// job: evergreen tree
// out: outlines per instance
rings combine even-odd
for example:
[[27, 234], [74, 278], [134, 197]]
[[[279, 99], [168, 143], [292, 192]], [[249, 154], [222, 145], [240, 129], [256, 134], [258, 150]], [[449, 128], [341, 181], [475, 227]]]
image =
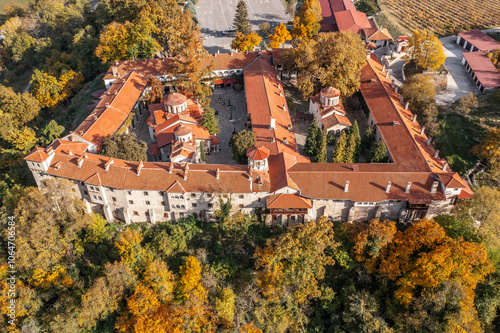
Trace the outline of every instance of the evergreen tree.
[[243, 130], [242, 131], [235, 133], [232, 137], [229, 143], [232, 148], [233, 154], [233, 159], [244, 164], [247, 160], [246, 153], [247, 149], [253, 146], [256, 141], [256, 137], [255, 132], [251, 131]]
[[370, 149], [374, 139], [374, 135], [373, 128], [369, 126], [365, 129], [362, 141], [362, 145], [363, 149]]
[[311, 124], [308, 129], [308, 134], [306, 140], [304, 151], [305, 154], [309, 156], [315, 156], [317, 155], [320, 137], [320, 130], [316, 121], [315, 119]]
[[358, 124], [356, 119], [351, 127], [348, 132], [348, 142], [346, 159], [346, 163], [354, 163], [358, 161], [361, 151], [361, 139]]
[[369, 161], [371, 163], [378, 163], [383, 162], [383, 161], [386, 156], [387, 152], [387, 148], [383, 139], [380, 139], [370, 152]]
[[203, 141], [200, 141], [200, 158], [202, 162], [205, 162], [205, 151], [203, 143]]
[[234, 28], [235, 28], [237, 32], [241, 32], [242, 34], [247, 35], [251, 32], [251, 27], [250, 22], [248, 14], [247, 6], [244, 0], [240, 0], [237, 5], [236, 13], [233, 22]]
[[347, 139], [347, 135], [345, 131], [343, 131], [337, 141], [333, 156], [333, 163], [344, 163], [346, 153]]
[[316, 162], [321, 163], [326, 163], [327, 161], [327, 147], [326, 149], [327, 143], [327, 138], [326, 131], [322, 130], [320, 133], [320, 138], [318, 152], [316, 158]]
[[201, 125], [211, 134], [215, 134], [219, 132], [220, 132], [220, 130], [218, 126], [219, 120], [215, 117], [215, 113], [213, 109], [212, 108], [207, 106], [204, 111], [201, 121]]

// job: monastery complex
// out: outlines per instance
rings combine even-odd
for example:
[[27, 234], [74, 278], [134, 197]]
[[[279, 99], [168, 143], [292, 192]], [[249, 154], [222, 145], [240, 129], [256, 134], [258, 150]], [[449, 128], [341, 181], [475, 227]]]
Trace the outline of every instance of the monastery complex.
[[[169, 58], [114, 62], [103, 79], [107, 89], [94, 110], [75, 131], [55, 141], [47, 148], [37, 147], [25, 158], [39, 187], [43, 180], [55, 177], [69, 179], [89, 210], [103, 214], [108, 221], [142, 222], [147, 221], [153, 223], [172, 221], [194, 214], [200, 219], [213, 220], [219, 205], [219, 195], [230, 195], [233, 210], [248, 213], [261, 212], [267, 214], [266, 222], [286, 225], [325, 216], [337, 221], [353, 221], [377, 218], [406, 222], [450, 212], [457, 199], [469, 198], [472, 193], [466, 182], [448, 166], [446, 162], [430, 144], [430, 140], [393, 84], [376, 56], [369, 53], [361, 75], [361, 89], [357, 94], [369, 124], [374, 128], [377, 140], [383, 139], [388, 147], [387, 163], [365, 163], [353, 164], [313, 163], [299, 153], [281, 81], [282, 76], [291, 74], [282, 71], [279, 50], [217, 54], [209, 56], [214, 76], [222, 80], [230, 80], [243, 75], [247, 108], [247, 126], [256, 133], [257, 143], [247, 151], [248, 165], [199, 164], [201, 148], [217, 154], [219, 140], [198, 123], [203, 111], [196, 101], [178, 93], [169, 94], [158, 104], [149, 105], [148, 129], [153, 143], [149, 148], [154, 161], [132, 162], [98, 155], [103, 139], [124, 126], [131, 126], [130, 119], [137, 112], [148, 112], [141, 99], [147, 88], [147, 75], [154, 75], [165, 83], [176, 79], [170, 70]], [[338, 90], [327, 86], [310, 99], [310, 112], [328, 132], [338, 133], [352, 125], [345, 115]]]

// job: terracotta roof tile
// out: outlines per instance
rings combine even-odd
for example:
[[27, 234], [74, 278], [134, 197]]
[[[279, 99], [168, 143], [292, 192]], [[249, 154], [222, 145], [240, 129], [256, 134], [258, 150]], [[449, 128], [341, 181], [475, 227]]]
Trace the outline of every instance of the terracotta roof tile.
[[182, 104], [187, 101], [187, 97], [185, 95], [178, 93], [174, 93], [168, 94], [162, 101], [163, 104], [169, 106], [177, 106]]
[[366, 16], [366, 14], [355, 10], [350, 9], [352, 10], [348, 10], [336, 12], [334, 14], [337, 26], [339, 31], [345, 31], [347, 30], [357, 34], [365, 28], [371, 28], [372, 25]]
[[247, 150], [247, 152], [246, 156], [251, 159], [254, 160], [262, 160], [267, 159], [270, 155], [270, 150], [263, 146], [258, 147], [254, 146]]
[[271, 195], [266, 198], [266, 207], [269, 209], [281, 209], [294, 208], [296, 209], [301, 208], [305, 209], [312, 208], [312, 203], [310, 199], [302, 197], [296, 194], [287, 194], [281, 193], [279, 194]]

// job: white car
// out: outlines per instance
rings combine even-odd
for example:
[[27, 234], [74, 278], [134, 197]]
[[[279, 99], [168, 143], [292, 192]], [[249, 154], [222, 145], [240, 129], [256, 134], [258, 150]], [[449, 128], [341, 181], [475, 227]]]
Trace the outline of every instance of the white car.
[[236, 32], [236, 29], [231, 27], [226, 29], [223, 32], [224, 35], [232, 34], [232, 33]]

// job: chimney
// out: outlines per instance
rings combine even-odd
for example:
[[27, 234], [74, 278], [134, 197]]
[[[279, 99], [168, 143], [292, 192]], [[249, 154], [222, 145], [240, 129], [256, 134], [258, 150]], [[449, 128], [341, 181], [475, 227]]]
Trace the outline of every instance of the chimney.
[[114, 76], [118, 76], [118, 68], [114, 66], [110, 69], [112, 69], [112, 75]]
[[281, 89], [281, 85], [282, 84], [278, 83], [278, 89]]
[[[400, 102], [403, 102], [404, 99], [402, 93], [400, 96]], [[396, 92], [397, 92], [397, 91], [396, 90]]]
[[63, 163], [62, 161], [58, 161], [54, 166], [56, 170], [59, 170]]
[[387, 66], [383, 65], [382, 70], [382, 72], [384, 72], [386, 67]]
[[391, 87], [394, 88], [395, 82], [394, 80], [391, 80]]
[[279, 96], [282, 97], [283, 95], [281, 89], [279, 92]]
[[86, 157], [82, 156], [78, 158], [77, 161], [78, 168], [81, 168], [83, 164], [84, 158]]
[[446, 171], [447, 166], [447, 162], [445, 161], [442, 168], [442, 171]]
[[275, 121], [275, 119], [273, 118], [270, 119], [270, 124], [269, 129], [273, 129], [276, 128]]
[[109, 171], [109, 169], [110, 165], [114, 163], [113, 159], [111, 158], [105, 163], [104, 168], [105, 166], [105, 171]]
[[173, 167], [173, 163], [172, 161], [169, 165], [168, 172], [169, 170], [169, 174], [172, 174]]
[[220, 50], [218, 48], [217, 53], [218, 54], [220, 54]]
[[74, 153], [70, 150], [68, 150], [68, 155], [72, 156], [73, 154]]
[[214, 53], [214, 57], [217, 57], [217, 53]]
[[274, 135], [271, 139], [271, 143], [274, 143], [275, 142], [275, 138]]
[[187, 181], [188, 177], [189, 163], [187, 162], [185, 163], [184, 174], [184, 180]]
[[286, 144], [287, 144], [287, 140], [285, 136], [283, 139], [283, 143]]
[[349, 190], [349, 183], [351, 182], [347, 181], [345, 183], [344, 192], [348, 192]]
[[385, 192], [388, 193], [390, 193], [391, 185], [391, 181], [388, 181], [387, 183]]
[[233, 52], [231, 50], [230, 55], [233, 56]]
[[216, 170], [216, 179], [220, 179], [220, 170], [218, 167]]
[[431, 144], [431, 140], [430, 136], [427, 140], [426, 145], [430, 146]]
[[425, 126], [421, 127], [420, 135], [424, 135], [425, 130]]
[[[396, 85], [394, 90], [396, 94], [398, 91], [398, 86], [397, 87]], [[402, 95], [401, 97], [401, 103], [402, 101]]]
[[415, 123], [417, 118], [417, 114], [415, 114], [414, 113], [412, 122]]
[[389, 72], [387, 72], [386, 71], [385, 78], [388, 78], [389, 76]]
[[141, 171], [144, 165], [143, 161], [141, 160], [138, 165], [137, 168], [137, 176], [140, 176]]
[[437, 158], [438, 158], [439, 153], [439, 149], [436, 149], [434, 153], [434, 157]]
[[49, 147], [46, 149], [46, 153], [49, 155], [53, 154], [54, 152], [54, 151], [53, 147]]
[[406, 102], [405, 106], [405, 110], [408, 110], [409, 106], [409, 102]]
[[291, 131], [292, 130], [292, 126], [290, 125], [288, 125], [288, 130]]
[[410, 188], [412, 183], [411, 182], [407, 182], [406, 189], [405, 188], [405, 193], [410, 193]]
[[287, 111], [286, 104], [283, 105], [283, 110], [286, 111]]
[[279, 81], [280, 79], [280, 77], [278, 73], [277, 78]]
[[74, 139], [72, 135], [69, 135], [68, 138], [69, 141], [73, 141]]
[[436, 193], [438, 186], [439, 182], [438, 181], [434, 181], [432, 184], [431, 191], [429, 192], [433, 193]]

